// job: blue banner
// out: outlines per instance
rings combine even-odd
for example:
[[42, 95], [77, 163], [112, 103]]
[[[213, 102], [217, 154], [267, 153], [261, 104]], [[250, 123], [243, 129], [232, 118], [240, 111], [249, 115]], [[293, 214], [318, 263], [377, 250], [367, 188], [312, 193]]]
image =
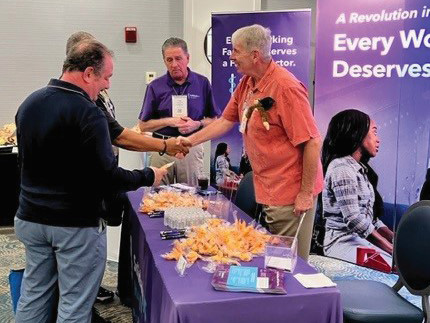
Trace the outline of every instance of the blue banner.
[[[311, 10], [300, 10], [299, 11], [269, 12], [229, 13], [212, 14], [212, 87], [216, 103], [223, 111], [242, 75], [238, 74], [234, 65], [229, 58], [232, 50], [231, 35], [239, 28], [255, 24], [259, 24], [272, 30], [272, 58], [280, 65], [288, 69], [304, 84], [309, 84], [310, 40]], [[239, 165], [242, 149], [242, 137], [238, 130], [235, 126], [231, 131], [222, 137], [212, 141], [212, 154], [211, 163], [213, 163], [213, 157], [217, 144], [225, 141], [231, 148], [230, 158], [232, 165]]]

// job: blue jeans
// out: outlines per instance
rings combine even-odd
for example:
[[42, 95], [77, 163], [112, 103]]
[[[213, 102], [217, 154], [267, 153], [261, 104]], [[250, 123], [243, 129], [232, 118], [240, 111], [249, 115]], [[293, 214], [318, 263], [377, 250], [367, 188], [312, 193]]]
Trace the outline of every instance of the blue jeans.
[[15, 231], [18, 238], [25, 246], [26, 254], [26, 266], [22, 283], [20, 297], [15, 318], [17, 323], [26, 322], [36, 323], [41, 322], [48, 322], [52, 320], [53, 308], [56, 304], [57, 290], [58, 285], [59, 298], [57, 322], [77, 322], [82, 323], [91, 322], [91, 308], [95, 301], [105, 268], [106, 260], [106, 231], [104, 227], [104, 223], [97, 227], [78, 228], [74, 227], [57, 227], [25, 221], [15, 218]]

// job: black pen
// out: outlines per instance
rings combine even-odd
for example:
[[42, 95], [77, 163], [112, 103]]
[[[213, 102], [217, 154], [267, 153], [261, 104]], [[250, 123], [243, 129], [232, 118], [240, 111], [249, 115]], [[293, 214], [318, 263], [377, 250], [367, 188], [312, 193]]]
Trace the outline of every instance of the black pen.
[[164, 240], [178, 239], [182, 238], [186, 238], [186, 235], [184, 234], [174, 234], [170, 235], [165, 235], [161, 236], [161, 239]]
[[186, 229], [172, 229], [174, 230], [170, 230], [160, 231], [160, 236], [172, 234], [184, 234], [186, 231]]
[[155, 211], [147, 213], [150, 218], [164, 217], [164, 211]]

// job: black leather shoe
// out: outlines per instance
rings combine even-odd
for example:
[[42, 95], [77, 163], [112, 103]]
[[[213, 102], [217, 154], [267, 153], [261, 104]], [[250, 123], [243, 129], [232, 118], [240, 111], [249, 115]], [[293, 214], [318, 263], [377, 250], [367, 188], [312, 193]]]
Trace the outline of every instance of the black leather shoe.
[[96, 301], [97, 303], [101, 303], [104, 304], [112, 302], [114, 299], [114, 292], [111, 291], [104, 288], [100, 286], [97, 296]]

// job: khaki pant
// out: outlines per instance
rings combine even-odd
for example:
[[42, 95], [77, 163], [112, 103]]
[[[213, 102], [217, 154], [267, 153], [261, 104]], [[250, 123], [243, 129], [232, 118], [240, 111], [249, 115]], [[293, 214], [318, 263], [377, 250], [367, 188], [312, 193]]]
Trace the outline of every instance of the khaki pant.
[[[294, 215], [294, 205], [280, 206], [273, 206], [263, 205], [263, 211], [266, 215], [266, 220], [269, 230], [273, 234], [288, 236], [295, 236], [300, 221], [300, 217]], [[309, 255], [312, 235], [316, 208], [316, 198], [312, 210], [307, 211], [298, 236], [298, 255], [303, 259], [307, 261]]]
[[149, 153], [150, 159], [149, 165], [158, 168], [173, 161], [175, 162], [173, 166], [169, 167], [167, 175], [163, 177], [161, 183], [165, 185], [176, 183], [184, 183], [193, 186], [198, 186], [198, 174], [203, 171], [203, 145], [200, 144], [192, 147], [186, 157], [180, 160], [176, 158], [166, 155], [160, 156], [158, 152], [153, 152]]

